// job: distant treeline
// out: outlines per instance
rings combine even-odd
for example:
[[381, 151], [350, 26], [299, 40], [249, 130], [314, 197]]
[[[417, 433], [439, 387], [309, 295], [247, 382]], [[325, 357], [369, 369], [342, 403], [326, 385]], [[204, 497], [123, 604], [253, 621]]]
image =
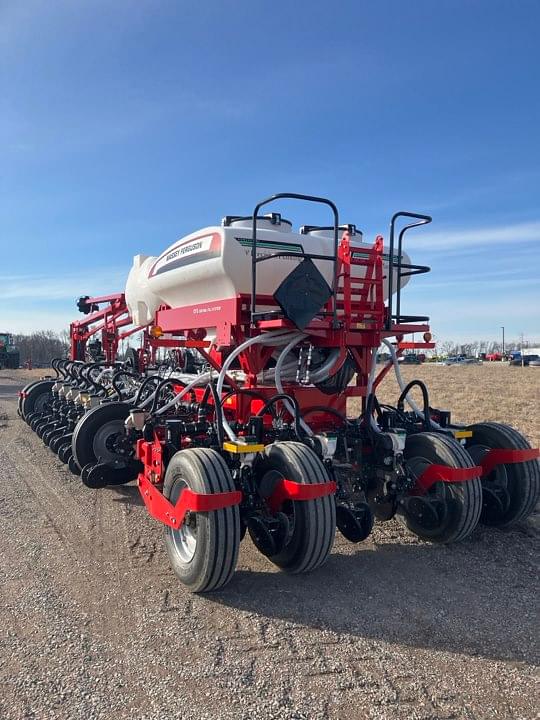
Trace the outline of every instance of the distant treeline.
[[[447, 356], [461, 355], [461, 354], [472, 357], [480, 355], [482, 353], [503, 353], [503, 348], [502, 342], [494, 341], [489, 342], [483, 341], [478, 341], [466, 343], [458, 343], [451, 340], [445, 340], [447, 341], [437, 342], [435, 353]], [[540, 341], [528, 339], [523, 341], [519, 340], [508, 340], [505, 342], [504, 349], [505, 354], [525, 348], [525, 349], [540, 346]]]
[[34, 367], [45, 366], [49, 366], [52, 359], [56, 357], [66, 357], [69, 351], [69, 335], [67, 331], [59, 333], [51, 331], [39, 331], [28, 335], [13, 335], [14, 345], [19, 349], [21, 367], [30, 361]]
[[[13, 335], [15, 345], [19, 348], [21, 367], [30, 361], [34, 367], [49, 366], [51, 361], [55, 357], [67, 357], [69, 352], [69, 334], [67, 330], [58, 333], [53, 331], [40, 331], [27, 335]], [[482, 352], [502, 352], [502, 343], [494, 341], [490, 342], [480, 341], [460, 344], [450, 340], [436, 342], [435, 354], [450, 355], [464, 354], [471, 356], [477, 355]], [[521, 342], [510, 340], [505, 343], [505, 351], [508, 353], [521, 347]], [[540, 346], [540, 341], [535, 342], [530, 340], [524, 343], [524, 347], [535, 347]]]

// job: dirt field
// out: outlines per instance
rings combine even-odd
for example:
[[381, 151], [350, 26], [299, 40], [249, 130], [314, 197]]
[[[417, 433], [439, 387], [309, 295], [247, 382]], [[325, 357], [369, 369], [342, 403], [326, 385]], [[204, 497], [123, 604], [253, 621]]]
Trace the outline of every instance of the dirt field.
[[[329, 562], [310, 576], [290, 577], [280, 573], [245, 540], [235, 578], [225, 590], [208, 598], [187, 594], [168, 568], [160, 527], [147, 516], [134, 486], [94, 491], [84, 488], [16, 415], [16, 391], [30, 374], [23, 371], [0, 371], [0, 459], [2, 470], [0, 501], [0, 719], [30, 719], [245, 720], [408, 719], [427, 720], [536, 719], [539, 695], [534, 690], [538, 659], [538, 516], [508, 532], [478, 529], [472, 539], [458, 546], [438, 547], [418, 541], [394, 522], [378, 525], [369, 541], [355, 547], [338, 536]], [[512, 419], [535, 443], [539, 443], [538, 410], [540, 369], [488, 365], [481, 367], [441, 367], [405, 368], [406, 376], [428, 379], [433, 404], [454, 409], [456, 420]], [[386, 400], [396, 400], [397, 390], [389, 379], [382, 390]]]

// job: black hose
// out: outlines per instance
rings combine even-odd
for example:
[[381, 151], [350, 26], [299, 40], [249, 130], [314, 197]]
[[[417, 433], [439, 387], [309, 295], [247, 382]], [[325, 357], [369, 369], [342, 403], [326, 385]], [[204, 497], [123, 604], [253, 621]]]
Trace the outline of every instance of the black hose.
[[423, 412], [424, 416], [423, 421], [424, 427], [426, 431], [430, 431], [432, 429], [429, 405], [429, 399], [427, 387], [422, 381], [416, 379], [409, 382], [402, 391], [397, 402], [397, 407], [400, 412], [404, 412], [404, 400], [408, 393], [413, 387], [418, 386], [422, 393], [424, 407]]
[[63, 381], [67, 379], [67, 366], [71, 361], [67, 359], [61, 359], [58, 363], [58, 368], [60, 375], [62, 381], [63, 379]]
[[140, 376], [136, 374], [129, 371], [120, 369], [116, 371], [113, 375], [111, 383], [113, 388], [115, 391], [120, 401], [122, 400], [122, 394], [120, 389], [117, 384], [117, 380], [121, 377], [130, 377], [136, 379]]
[[61, 376], [58, 368], [58, 364], [63, 359], [59, 358], [53, 358], [51, 361], [51, 366], [55, 372], [56, 377], [58, 380]]
[[261, 409], [257, 412], [256, 417], [259, 417], [263, 415], [278, 401], [289, 401], [294, 407], [294, 423], [295, 433], [300, 441], [306, 433], [304, 431], [301, 426], [301, 419], [299, 403], [294, 397], [284, 393], [280, 393], [271, 397]]
[[106, 395], [106, 388], [103, 384], [98, 382], [92, 378], [91, 374], [92, 370], [103, 367], [106, 367], [106, 363], [101, 361], [99, 362], [95, 362], [88, 365], [87, 366], [84, 372], [80, 371], [94, 389], [95, 393], [98, 395], [101, 393]]
[[160, 378], [156, 375], [150, 375], [143, 381], [139, 387], [136, 395], [134, 401], [134, 406], [137, 406], [140, 401], [142, 396], [142, 392], [149, 384], [154, 382], [157, 380], [159, 384]]
[[363, 414], [363, 419], [367, 424], [367, 428], [370, 435], [373, 435], [381, 431], [374, 428], [371, 423], [371, 419], [375, 403], [379, 404], [374, 393], [372, 392], [366, 397], [366, 405], [365, 410]]
[[171, 385], [180, 385], [186, 388], [186, 384], [176, 378], [169, 378], [161, 380], [161, 381], [156, 388], [154, 398], [151, 405], [150, 409], [150, 413], [153, 414], [157, 409], [159, 397], [161, 392], [166, 386]]

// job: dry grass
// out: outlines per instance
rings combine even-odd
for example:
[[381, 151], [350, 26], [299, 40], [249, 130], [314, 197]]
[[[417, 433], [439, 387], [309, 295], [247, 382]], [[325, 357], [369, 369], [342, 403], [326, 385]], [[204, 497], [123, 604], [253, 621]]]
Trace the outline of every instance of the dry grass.
[[[402, 368], [402, 375], [406, 381], [417, 378], [427, 383], [431, 406], [451, 411], [453, 420], [457, 422], [469, 423], [490, 420], [510, 424], [525, 434], [534, 447], [538, 447], [540, 443], [540, 425], [538, 419], [540, 404], [540, 368], [528, 368], [510, 367], [505, 363], [487, 363], [480, 365], [454, 366], [442, 366], [430, 364], [419, 366], [406, 366]], [[399, 395], [399, 390], [393, 371], [390, 372], [379, 387], [378, 396], [381, 401], [395, 404]], [[420, 391], [415, 390], [413, 396], [421, 404]]]

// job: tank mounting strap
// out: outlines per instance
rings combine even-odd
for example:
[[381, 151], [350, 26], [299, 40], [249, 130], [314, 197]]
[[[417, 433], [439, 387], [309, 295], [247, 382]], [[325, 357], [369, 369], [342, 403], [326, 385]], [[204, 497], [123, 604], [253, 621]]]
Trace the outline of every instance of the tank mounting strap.
[[464, 482], [481, 476], [482, 472], [482, 466], [477, 466], [462, 468], [456, 468], [444, 465], [436, 464], [432, 464], [417, 478], [414, 489], [417, 494], [425, 494], [436, 482], [457, 483]]
[[536, 448], [512, 449], [504, 449], [496, 448], [488, 451], [481, 459], [482, 475], [484, 477], [490, 474], [498, 464], [514, 464], [529, 461], [540, 457], [540, 449]]
[[218, 493], [197, 493], [187, 488], [183, 489], [177, 501], [174, 505], [141, 473], [138, 478], [139, 490], [150, 515], [157, 520], [174, 529], [178, 529], [184, 521], [187, 512], [210, 512], [239, 504], [242, 499], [242, 493], [237, 491]]
[[286, 479], [279, 479], [276, 484], [271, 495], [266, 500], [269, 507], [272, 512], [276, 512], [285, 500], [300, 501], [304, 501], [311, 500], [336, 493], [337, 485], [335, 481], [331, 481], [320, 483], [305, 484]]

